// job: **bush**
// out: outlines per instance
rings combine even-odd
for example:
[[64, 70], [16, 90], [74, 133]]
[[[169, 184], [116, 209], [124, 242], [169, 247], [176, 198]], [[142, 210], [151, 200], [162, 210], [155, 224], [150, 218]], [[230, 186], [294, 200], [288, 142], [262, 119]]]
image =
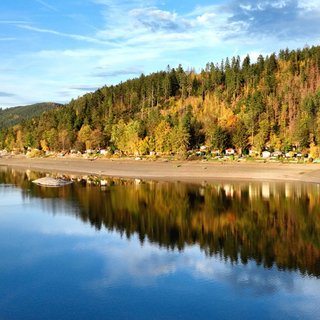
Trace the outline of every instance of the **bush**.
[[29, 158], [41, 157], [43, 154], [40, 150], [36, 149], [32, 149], [32, 150], [27, 152], [26, 156]]

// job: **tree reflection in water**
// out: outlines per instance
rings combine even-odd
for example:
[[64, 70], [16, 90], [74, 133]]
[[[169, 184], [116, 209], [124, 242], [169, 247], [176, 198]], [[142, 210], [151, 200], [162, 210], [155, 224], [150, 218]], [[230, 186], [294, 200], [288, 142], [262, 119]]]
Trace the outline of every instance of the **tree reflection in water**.
[[207, 255], [218, 255], [231, 262], [245, 264], [252, 259], [268, 268], [276, 265], [279, 269], [290, 270], [298, 270], [303, 274], [308, 274], [320, 277], [320, 211], [319, 184], [285, 183], [228, 182], [195, 184], [115, 179], [92, 177], [70, 177], [76, 180], [74, 184], [63, 188], [46, 188], [33, 185], [30, 181], [44, 175], [35, 172], [0, 169], [0, 183], [13, 184], [23, 189], [24, 197], [47, 199], [43, 203], [55, 214], [59, 213], [59, 206], [70, 206], [69, 212], [99, 230], [104, 227], [108, 230], [114, 230], [129, 237], [137, 233], [142, 243], [147, 240], [169, 249], [183, 250], [185, 246], [197, 243]]

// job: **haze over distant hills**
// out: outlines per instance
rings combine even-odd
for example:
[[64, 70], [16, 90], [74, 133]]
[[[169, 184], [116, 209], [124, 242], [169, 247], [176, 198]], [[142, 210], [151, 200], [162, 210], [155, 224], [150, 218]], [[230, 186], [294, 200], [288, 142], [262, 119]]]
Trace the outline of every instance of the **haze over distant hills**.
[[7, 128], [15, 125], [22, 122], [24, 120], [28, 120], [34, 117], [39, 116], [44, 112], [62, 106], [61, 104], [49, 102], [44, 102], [42, 103], [38, 103], [30, 105], [13, 107], [12, 108], [2, 109], [0, 107], [0, 128]]

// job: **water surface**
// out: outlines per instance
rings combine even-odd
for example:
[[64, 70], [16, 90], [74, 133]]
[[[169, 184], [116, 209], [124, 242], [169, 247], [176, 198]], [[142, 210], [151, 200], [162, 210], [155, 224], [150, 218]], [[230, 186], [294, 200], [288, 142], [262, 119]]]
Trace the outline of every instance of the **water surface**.
[[314, 319], [320, 311], [320, 187], [314, 184], [244, 183], [235, 182], [194, 184], [134, 181], [118, 179], [104, 180], [102, 187], [99, 179], [84, 177], [72, 185], [62, 188], [44, 188], [30, 183], [40, 174], [1, 169], [0, 177], [0, 319], [231, 319]]

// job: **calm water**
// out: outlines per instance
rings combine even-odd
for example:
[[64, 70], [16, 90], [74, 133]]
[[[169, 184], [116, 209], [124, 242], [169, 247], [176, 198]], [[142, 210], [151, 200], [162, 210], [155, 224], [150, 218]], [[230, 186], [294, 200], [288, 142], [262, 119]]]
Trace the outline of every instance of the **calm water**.
[[101, 187], [98, 181], [85, 179], [65, 188], [56, 189], [39, 187], [31, 183], [39, 174], [1, 169], [0, 177], [0, 319], [230, 319], [316, 319], [320, 314], [320, 188], [316, 185], [297, 184], [253, 183], [192, 184], [114, 180], [105, 181], [106, 186]]

